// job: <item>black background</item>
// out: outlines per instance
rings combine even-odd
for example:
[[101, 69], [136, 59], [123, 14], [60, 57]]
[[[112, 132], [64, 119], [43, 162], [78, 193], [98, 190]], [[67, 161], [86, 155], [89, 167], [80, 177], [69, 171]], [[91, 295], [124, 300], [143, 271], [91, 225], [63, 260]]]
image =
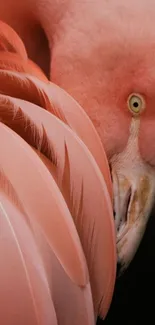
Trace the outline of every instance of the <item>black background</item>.
[[123, 276], [116, 281], [115, 291], [111, 307], [105, 321], [98, 320], [97, 325], [113, 325], [118, 323], [120, 325], [131, 325], [140, 324], [145, 321], [151, 323], [151, 324], [155, 323], [155, 262], [155, 213], [153, 212], [151, 216], [144, 236], [140, 246], [135, 257], [130, 266]]

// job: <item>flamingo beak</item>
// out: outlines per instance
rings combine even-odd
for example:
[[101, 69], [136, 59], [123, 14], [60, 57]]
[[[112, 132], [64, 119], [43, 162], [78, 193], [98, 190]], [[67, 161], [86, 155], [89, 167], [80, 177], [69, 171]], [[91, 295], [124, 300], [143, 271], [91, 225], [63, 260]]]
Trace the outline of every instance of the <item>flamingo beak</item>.
[[119, 273], [120, 274], [128, 267], [134, 256], [138, 248], [146, 228], [149, 217], [153, 206], [155, 194], [155, 174], [154, 169], [144, 164], [140, 166], [135, 166], [135, 168], [130, 170], [130, 168], [125, 168], [117, 170], [117, 168], [112, 170], [113, 185], [114, 197], [114, 209], [115, 221], [117, 236], [117, 242], [118, 264], [120, 264], [120, 268]]

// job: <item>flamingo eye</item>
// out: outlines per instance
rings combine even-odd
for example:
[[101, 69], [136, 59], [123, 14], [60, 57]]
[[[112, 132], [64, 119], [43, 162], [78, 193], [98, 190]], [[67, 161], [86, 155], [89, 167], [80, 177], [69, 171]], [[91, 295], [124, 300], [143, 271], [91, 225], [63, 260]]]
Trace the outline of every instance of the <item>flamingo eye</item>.
[[145, 101], [143, 97], [141, 95], [137, 94], [131, 94], [128, 98], [128, 107], [131, 112], [135, 115], [137, 115], [141, 113], [145, 108]]

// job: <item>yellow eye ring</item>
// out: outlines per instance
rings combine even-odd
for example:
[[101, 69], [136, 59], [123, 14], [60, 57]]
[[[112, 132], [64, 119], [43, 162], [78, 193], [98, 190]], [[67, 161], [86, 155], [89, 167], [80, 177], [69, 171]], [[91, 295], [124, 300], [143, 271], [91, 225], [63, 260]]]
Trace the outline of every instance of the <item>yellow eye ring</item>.
[[128, 107], [131, 112], [135, 115], [139, 115], [145, 108], [145, 101], [143, 97], [139, 94], [133, 94], [135, 93], [131, 94], [128, 98]]

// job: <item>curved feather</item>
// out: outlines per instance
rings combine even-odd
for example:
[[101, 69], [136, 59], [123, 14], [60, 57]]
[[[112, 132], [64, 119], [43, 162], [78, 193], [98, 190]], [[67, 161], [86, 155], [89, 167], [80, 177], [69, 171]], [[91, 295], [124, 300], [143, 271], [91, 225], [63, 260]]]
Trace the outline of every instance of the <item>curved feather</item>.
[[0, 69], [8, 71], [7, 70], [14, 72], [27, 73], [31, 75], [33, 75], [39, 79], [45, 82], [49, 81], [48, 80], [40, 68], [32, 61], [28, 59], [26, 60], [22, 58], [20, 58], [18, 54], [14, 53], [6, 52], [0, 52]]
[[[3, 254], [1, 255], [3, 267], [1, 270], [5, 269], [5, 274], [0, 274], [0, 283], [5, 281], [3, 276], [9, 277], [5, 289], [4, 295], [0, 295], [1, 306], [6, 306], [6, 308], [0, 309], [0, 317], [4, 325], [25, 324], [33, 325], [35, 324], [52, 325], [57, 324], [56, 319], [60, 325], [94, 325], [94, 316], [90, 284], [82, 288], [76, 285], [70, 280], [50, 247], [45, 240], [37, 224], [32, 222], [31, 226], [22, 205], [8, 180], [0, 172], [0, 207], [4, 214], [4, 218], [9, 229], [9, 241], [12, 237], [13, 244], [11, 250], [7, 240], [3, 246]], [[9, 254], [10, 258], [9, 260], [10, 264], [15, 263], [18, 257], [19, 264], [13, 268], [8, 268], [8, 263], [5, 256]], [[12, 281], [12, 277], [16, 278], [18, 277], [19, 281]], [[14, 253], [13, 247], [15, 247], [17, 258]], [[12, 295], [8, 295], [8, 290], [11, 290]], [[7, 272], [11, 269], [13, 272]], [[1, 230], [4, 236], [4, 231]], [[18, 298], [21, 301], [18, 303]]]
[[53, 178], [44, 165], [28, 144], [15, 133], [3, 124], [0, 122], [0, 137], [4, 140], [0, 142], [0, 150], [1, 154], [0, 163], [0, 167], [8, 177], [25, 209], [26, 213], [39, 224], [44, 235], [63, 267], [76, 284], [84, 286], [88, 283], [88, 277], [87, 268], [80, 241], [66, 204]]
[[0, 289], [0, 316], [1, 324], [6, 325], [53, 325], [58, 325], [56, 315], [52, 299], [51, 298], [49, 287], [44, 269], [42, 260], [30, 230], [20, 209], [12, 202], [5, 191], [3, 191], [1, 181], [0, 183], [0, 233]]
[[14, 71], [29, 73], [44, 81], [44, 82], [48, 82], [47, 78], [41, 69], [32, 61], [28, 58], [26, 50], [24, 44], [21, 39], [15, 31], [14, 29], [13, 29], [7, 24], [1, 21], [0, 22], [0, 69]]
[[47, 244], [36, 224], [33, 226], [34, 232], [33, 232], [39, 248], [42, 254], [46, 271], [48, 275], [48, 281], [52, 295], [52, 297], [57, 316], [58, 324], [63, 325], [95, 325], [95, 320], [90, 283], [89, 283], [84, 287], [80, 287], [74, 284], [67, 275], [64, 271], [61, 265], [53, 252]]
[[[9, 48], [3, 48], [3, 52], [0, 50], [0, 69], [5, 70], [20, 72], [24, 72], [28, 74], [31, 74], [42, 80], [47, 83], [40, 83], [38, 79], [30, 80], [29, 83], [35, 84], [35, 87], [31, 85], [31, 91], [37, 86], [37, 97], [45, 104], [43, 108], [49, 109], [51, 112], [60, 118], [74, 129], [85, 143], [93, 154], [103, 173], [107, 183], [108, 189], [112, 199], [112, 188], [111, 183], [110, 172], [108, 168], [108, 164], [107, 159], [100, 140], [94, 127], [87, 115], [71, 96], [57, 86], [49, 82], [39, 67], [38, 67], [31, 61], [21, 53], [21, 44], [24, 50], [24, 45], [17, 34], [11, 27], [6, 24], [0, 24], [2, 30], [1, 32], [6, 43], [8, 41], [9, 35], [13, 37], [9, 40], [9, 44], [11, 48], [10, 52], [8, 52]], [[16, 50], [14, 54], [12, 48]], [[13, 47], [15, 43], [16, 47]], [[6, 82], [4, 84], [8, 85]]]
[[[89, 269], [92, 276], [91, 278], [94, 291], [93, 292], [95, 299], [95, 309], [97, 312], [101, 304], [100, 311], [102, 316], [106, 313], [109, 306], [112, 285], [109, 291], [110, 295], [108, 296], [106, 288], [103, 296], [103, 286], [99, 292], [100, 279], [96, 281], [97, 274], [94, 270], [100, 271], [101, 276], [102, 263], [97, 262], [97, 269], [93, 264], [93, 259], [97, 251], [93, 252], [88, 252], [88, 244], [84, 238], [87, 232], [95, 239], [96, 233], [96, 228], [92, 222], [91, 227], [85, 217], [89, 215], [89, 207], [85, 208], [84, 201], [88, 201], [91, 197], [87, 186], [88, 180], [86, 176], [87, 181], [83, 186], [83, 174], [80, 182], [75, 172], [71, 177], [72, 167], [73, 165], [75, 169], [75, 161], [72, 148], [73, 144], [69, 145], [72, 152], [68, 151], [68, 146], [65, 141], [65, 152], [59, 143], [59, 155], [61, 159], [57, 159], [57, 152], [53, 155], [55, 152], [55, 148], [51, 150], [50, 146], [47, 140], [46, 129], [44, 125], [37, 131], [35, 120], [36, 116], [34, 116], [33, 134], [34, 135], [28, 138], [35, 142], [36, 133], [38, 133], [38, 142], [39, 146], [37, 149], [42, 149], [44, 154], [49, 151], [53, 164], [51, 164], [50, 169], [52, 168], [52, 173], [61, 189], [62, 192], [74, 217], [75, 215], [74, 221], [80, 234], [82, 243], [86, 250], [85, 254], [88, 261]], [[43, 108], [48, 110], [57, 116], [74, 130], [85, 143], [93, 154], [105, 178], [111, 198], [112, 198], [111, 183], [109, 168], [103, 148], [95, 129], [85, 113], [77, 103], [66, 93], [58, 87], [52, 84], [44, 83], [37, 79], [26, 75], [27, 87], [29, 87], [31, 95], [32, 97], [32, 92], [35, 93], [35, 99], [39, 100], [39, 105]], [[0, 55], [0, 68], [6, 70], [10, 70], [35, 74], [35, 71], [29, 67], [29, 61], [23, 63], [17, 56], [13, 56], [8, 53], [6, 55]], [[104, 198], [106, 202], [106, 207], [104, 212], [110, 215], [111, 207], [106, 187], [104, 182]], [[20, 114], [15, 101], [14, 110], [14, 120], [16, 120], [16, 112], [19, 117]], [[10, 85], [17, 93], [20, 93], [19, 96], [21, 99], [21, 93], [17, 87]], [[87, 231], [83, 229], [81, 222], [83, 216]], [[20, 135], [22, 123], [17, 123], [20, 130], [15, 130]], [[94, 211], [92, 209], [92, 216], [90, 213], [90, 219], [94, 221]], [[8, 77], [9, 72], [5, 71], [5, 82]], [[89, 194], [83, 194], [86, 187]], [[96, 246], [100, 242], [97, 238], [95, 244]], [[8, 104], [9, 100], [5, 98], [7, 103], [6, 106], [12, 106]], [[104, 279], [104, 285], [106, 283], [107, 275]], [[23, 99], [28, 99], [27, 93], [23, 93], [27, 97]], [[82, 169], [86, 169], [86, 164], [83, 164], [84, 168]], [[10, 96], [10, 90], [6, 87], [9, 94]], [[18, 83], [21, 84], [21, 80], [18, 79]], [[59, 161], [59, 169], [56, 163]], [[115, 254], [113, 249], [113, 258]], [[40, 105], [40, 100], [41, 102], [44, 105]], [[81, 197], [77, 194], [81, 193]], [[69, 152], [70, 154], [72, 158], [69, 157]], [[4, 84], [8, 86], [7, 82]], [[60, 129], [60, 134], [62, 133]]]
[[27, 74], [18, 74], [14, 72], [0, 70], [0, 92], [6, 95], [23, 99], [40, 106], [45, 109], [49, 111], [53, 114], [61, 119], [65, 123], [71, 127], [78, 135], [83, 141], [91, 152], [96, 160], [98, 164], [106, 182], [111, 199], [112, 201], [112, 186], [110, 172], [108, 163], [107, 158], [99, 137], [92, 123], [89, 118], [85, 112], [75, 100], [68, 94], [63, 90], [57, 86], [51, 83], [45, 83]]
[[114, 227], [112, 207], [110, 199], [104, 179], [93, 157], [85, 145], [75, 133], [66, 125], [60, 120], [53, 115], [39, 107], [25, 101], [5, 96], [0, 96], [0, 112], [1, 120], [21, 136], [32, 146], [49, 159], [49, 162], [40, 155], [46, 165], [55, 179], [62, 192], [67, 203], [79, 234], [86, 258], [89, 271], [96, 315], [98, 313], [104, 318], [109, 308], [114, 288], [116, 267], [115, 227]]
[[21, 39], [18, 35], [13, 28], [4, 22], [0, 20], [0, 51], [2, 54], [2, 51], [6, 53], [7, 52], [13, 53], [17, 53], [22, 59], [27, 60], [28, 58], [26, 50], [24, 44]]

